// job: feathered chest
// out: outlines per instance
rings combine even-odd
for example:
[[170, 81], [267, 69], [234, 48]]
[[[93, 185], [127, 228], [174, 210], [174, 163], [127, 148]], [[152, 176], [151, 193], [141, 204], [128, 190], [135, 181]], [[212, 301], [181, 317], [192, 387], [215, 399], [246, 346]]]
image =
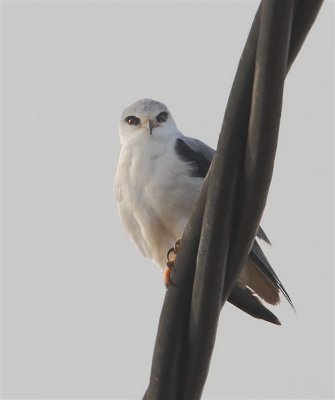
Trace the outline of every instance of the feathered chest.
[[135, 146], [127, 145], [122, 148], [118, 165], [114, 188], [117, 200], [119, 205], [126, 204], [128, 209], [140, 213], [155, 215], [166, 223], [175, 226], [175, 219], [187, 219], [192, 208], [196, 197], [202, 183], [202, 179], [191, 177], [191, 166], [180, 159], [176, 153], [174, 147], [174, 140], [167, 143], [150, 143]]

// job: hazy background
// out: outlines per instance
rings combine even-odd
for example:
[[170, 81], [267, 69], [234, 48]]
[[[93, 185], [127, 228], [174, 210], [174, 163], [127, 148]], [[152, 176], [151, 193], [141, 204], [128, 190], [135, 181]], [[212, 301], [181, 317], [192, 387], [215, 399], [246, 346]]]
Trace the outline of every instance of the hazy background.
[[[200, 139], [215, 147], [232, 81], [258, 2], [173, 3], [109, 2], [28, 2], [5, 1], [2, 6], [3, 28], [3, 270], [3, 397], [8, 398], [141, 398], [147, 386], [158, 319], [165, 291], [159, 269], [139, 255], [121, 227], [112, 191], [113, 181], [120, 147], [117, 129], [119, 115], [125, 106], [142, 97], [150, 97], [167, 103], [182, 132]], [[285, 302], [275, 311], [284, 324], [281, 328], [253, 319], [227, 304], [223, 311], [204, 398], [301, 398], [332, 398], [334, 369], [333, 180], [334, 90], [334, 2], [328, 1], [324, 5], [287, 79], [275, 171], [262, 225], [274, 244], [267, 254], [296, 306], [297, 316]]]

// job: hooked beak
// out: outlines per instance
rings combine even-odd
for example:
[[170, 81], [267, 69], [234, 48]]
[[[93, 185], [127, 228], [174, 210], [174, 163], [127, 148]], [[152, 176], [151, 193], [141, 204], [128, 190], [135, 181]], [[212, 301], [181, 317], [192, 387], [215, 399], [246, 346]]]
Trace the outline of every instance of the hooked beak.
[[151, 120], [149, 119], [147, 119], [145, 125], [146, 129], [147, 129], [149, 134], [152, 135], [153, 124]]

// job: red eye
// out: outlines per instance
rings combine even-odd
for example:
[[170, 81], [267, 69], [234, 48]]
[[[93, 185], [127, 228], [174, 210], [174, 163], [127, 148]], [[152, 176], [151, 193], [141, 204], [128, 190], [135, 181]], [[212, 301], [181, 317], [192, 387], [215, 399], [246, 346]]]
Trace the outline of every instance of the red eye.
[[162, 112], [156, 116], [156, 118], [157, 122], [161, 123], [166, 121], [168, 117], [168, 112], [162, 111], [164, 112]]
[[139, 124], [140, 123], [140, 119], [135, 116], [129, 116], [125, 118], [125, 121], [130, 125], [135, 125], [135, 126]]

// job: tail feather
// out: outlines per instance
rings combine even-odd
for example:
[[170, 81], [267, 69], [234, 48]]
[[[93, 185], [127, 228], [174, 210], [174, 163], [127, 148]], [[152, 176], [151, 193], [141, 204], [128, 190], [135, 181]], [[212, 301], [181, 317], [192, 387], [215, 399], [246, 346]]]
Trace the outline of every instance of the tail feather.
[[280, 290], [291, 306], [295, 311], [295, 308], [291, 299], [275, 272], [271, 266], [265, 255], [256, 240], [255, 240], [249, 255], [250, 258], [253, 262], [268, 279]]
[[263, 272], [253, 261], [249, 258], [240, 276], [240, 278], [244, 279], [244, 286], [247, 286], [253, 290], [257, 295], [268, 303], [272, 305], [276, 305], [280, 303], [279, 289]]

